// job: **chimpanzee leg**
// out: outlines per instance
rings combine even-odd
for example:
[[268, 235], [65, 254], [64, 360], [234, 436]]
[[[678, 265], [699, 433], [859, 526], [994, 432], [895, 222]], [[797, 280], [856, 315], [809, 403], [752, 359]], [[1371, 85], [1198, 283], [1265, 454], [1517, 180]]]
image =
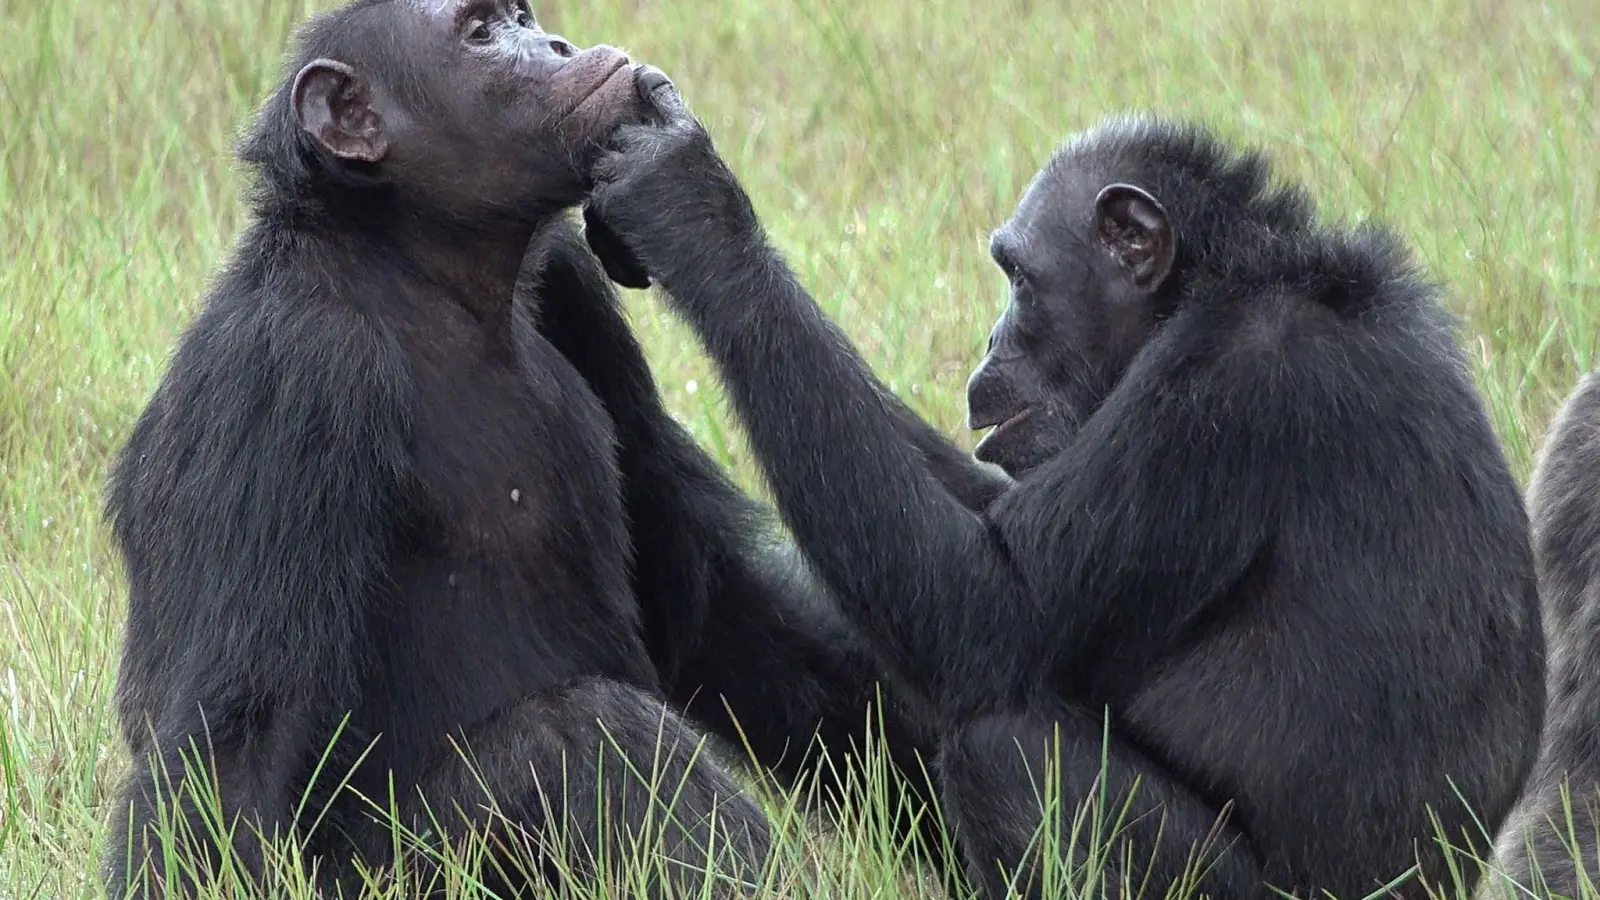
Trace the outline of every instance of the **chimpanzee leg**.
[[718, 763], [696, 733], [659, 701], [627, 685], [597, 678], [530, 696], [472, 727], [422, 779], [419, 798], [401, 799], [398, 805], [411, 827], [440, 829], [455, 839], [467, 831], [487, 838], [494, 857], [481, 866], [483, 882], [504, 897], [523, 895], [540, 879], [628, 877], [628, 896], [644, 877], [645, 896], [731, 897], [744, 895], [760, 879], [769, 849], [769, 828], [763, 812]]
[[936, 866], [943, 862], [945, 840], [930, 781], [937, 738], [926, 711], [915, 708], [909, 695], [883, 676], [883, 666], [837, 616], [820, 585], [811, 580], [793, 551], [773, 547], [763, 554], [749, 553], [725, 561], [697, 652], [687, 657], [676, 679], [668, 685], [669, 696], [692, 720], [737, 746], [785, 788], [798, 788], [826, 812], [867, 810], [862, 804], [879, 797], [888, 801], [886, 816], [900, 837], [918, 837], [918, 849]]
[[[989, 898], [1002, 898], [1012, 883], [1020, 896], [1039, 897], [1085, 883], [1079, 870], [1089, 862], [1099, 874], [1099, 893], [1163, 898], [1176, 885], [1192, 886], [1214, 897], [1241, 898], [1266, 896], [1260, 865], [1243, 835], [1172, 775], [1112, 735], [1107, 741], [1098, 719], [1079, 711], [1059, 714], [1030, 713], [984, 716], [961, 727], [943, 744], [938, 769], [944, 814], [954, 827], [968, 861], [969, 875]], [[1054, 885], [1041, 884], [1040, 851], [1065, 866]]]

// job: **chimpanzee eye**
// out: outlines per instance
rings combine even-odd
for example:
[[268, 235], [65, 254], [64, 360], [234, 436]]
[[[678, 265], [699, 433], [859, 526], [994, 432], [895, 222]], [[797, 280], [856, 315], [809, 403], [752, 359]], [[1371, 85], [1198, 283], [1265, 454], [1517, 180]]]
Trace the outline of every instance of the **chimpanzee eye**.
[[514, 20], [517, 25], [521, 27], [531, 29], [536, 26], [536, 22], [530, 10], [524, 7], [518, 6], [515, 11]]
[[490, 41], [492, 37], [492, 31], [487, 20], [475, 18], [468, 22], [467, 35], [469, 40], [476, 43], [484, 43]]

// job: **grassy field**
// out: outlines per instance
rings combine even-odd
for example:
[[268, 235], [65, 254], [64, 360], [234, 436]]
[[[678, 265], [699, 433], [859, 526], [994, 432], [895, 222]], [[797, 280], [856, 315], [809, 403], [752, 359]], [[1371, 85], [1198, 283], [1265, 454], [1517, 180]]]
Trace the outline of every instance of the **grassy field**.
[[[1600, 1], [1344, 0], [1323, 4], [1206, 0], [1194, 4], [803, 0], [703, 2], [549, 0], [536, 6], [545, 25], [579, 43], [614, 42], [669, 71], [709, 125], [798, 271], [886, 377], [922, 412], [965, 441], [963, 382], [1003, 301], [1003, 280], [987, 261], [983, 243], [1055, 144], [1104, 113], [1135, 107], [1206, 118], [1227, 135], [1267, 146], [1287, 176], [1308, 181], [1329, 216], [1384, 219], [1408, 235], [1461, 314], [1481, 385], [1519, 475], [1525, 475], [1551, 411], [1600, 347], [1600, 113], [1596, 112]], [[230, 159], [233, 137], [276, 73], [287, 28], [320, 3], [195, 0], [0, 0], [0, 464], [0, 898], [91, 897], [107, 799], [123, 768], [109, 705], [123, 606], [122, 578], [100, 517], [105, 467], [160, 375], [174, 340], [241, 224], [240, 175]], [[754, 488], [754, 474], [706, 360], [654, 297], [628, 298], [670, 404]], [[840, 897], [895, 896], [896, 884], [869, 841], [846, 840], [827, 892]]]

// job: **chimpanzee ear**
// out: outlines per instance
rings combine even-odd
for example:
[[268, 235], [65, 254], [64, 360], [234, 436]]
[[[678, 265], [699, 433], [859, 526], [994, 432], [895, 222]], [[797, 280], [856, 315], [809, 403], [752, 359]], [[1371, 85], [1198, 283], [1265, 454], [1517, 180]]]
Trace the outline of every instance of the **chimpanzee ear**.
[[1170, 272], [1175, 252], [1175, 241], [1166, 209], [1151, 194], [1136, 186], [1118, 183], [1105, 186], [1096, 197], [1094, 231], [1100, 242], [1131, 275], [1135, 286], [1146, 291], [1153, 291], [1160, 287]]
[[370, 87], [349, 65], [329, 59], [317, 59], [304, 66], [296, 76], [291, 93], [291, 101], [298, 125], [336, 157], [373, 163], [382, 159], [389, 148], [382, 118], [372, 105]]

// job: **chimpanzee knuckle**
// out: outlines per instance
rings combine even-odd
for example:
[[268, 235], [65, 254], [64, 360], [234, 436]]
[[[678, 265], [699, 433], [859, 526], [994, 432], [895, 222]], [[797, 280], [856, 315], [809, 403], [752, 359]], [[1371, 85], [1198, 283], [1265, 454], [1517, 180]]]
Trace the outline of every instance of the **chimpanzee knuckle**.
[[690, 119], [677, 121], [671, 128], [671, 134], [675, 143], [680, 146], [693, 149], [700, 152], [710, 152], [712, 148], [712, 141], [710, 135], [698, 120]]
[[702, 155], [698, 149], [690, 145], [679, 136], [667, 134], [661, 137], [655, 149], [651, 164], [656, 168], [673, 173], [675, 177], [683, 177], [685, 173], [691, 173], [700, 168], [698, 161]]

